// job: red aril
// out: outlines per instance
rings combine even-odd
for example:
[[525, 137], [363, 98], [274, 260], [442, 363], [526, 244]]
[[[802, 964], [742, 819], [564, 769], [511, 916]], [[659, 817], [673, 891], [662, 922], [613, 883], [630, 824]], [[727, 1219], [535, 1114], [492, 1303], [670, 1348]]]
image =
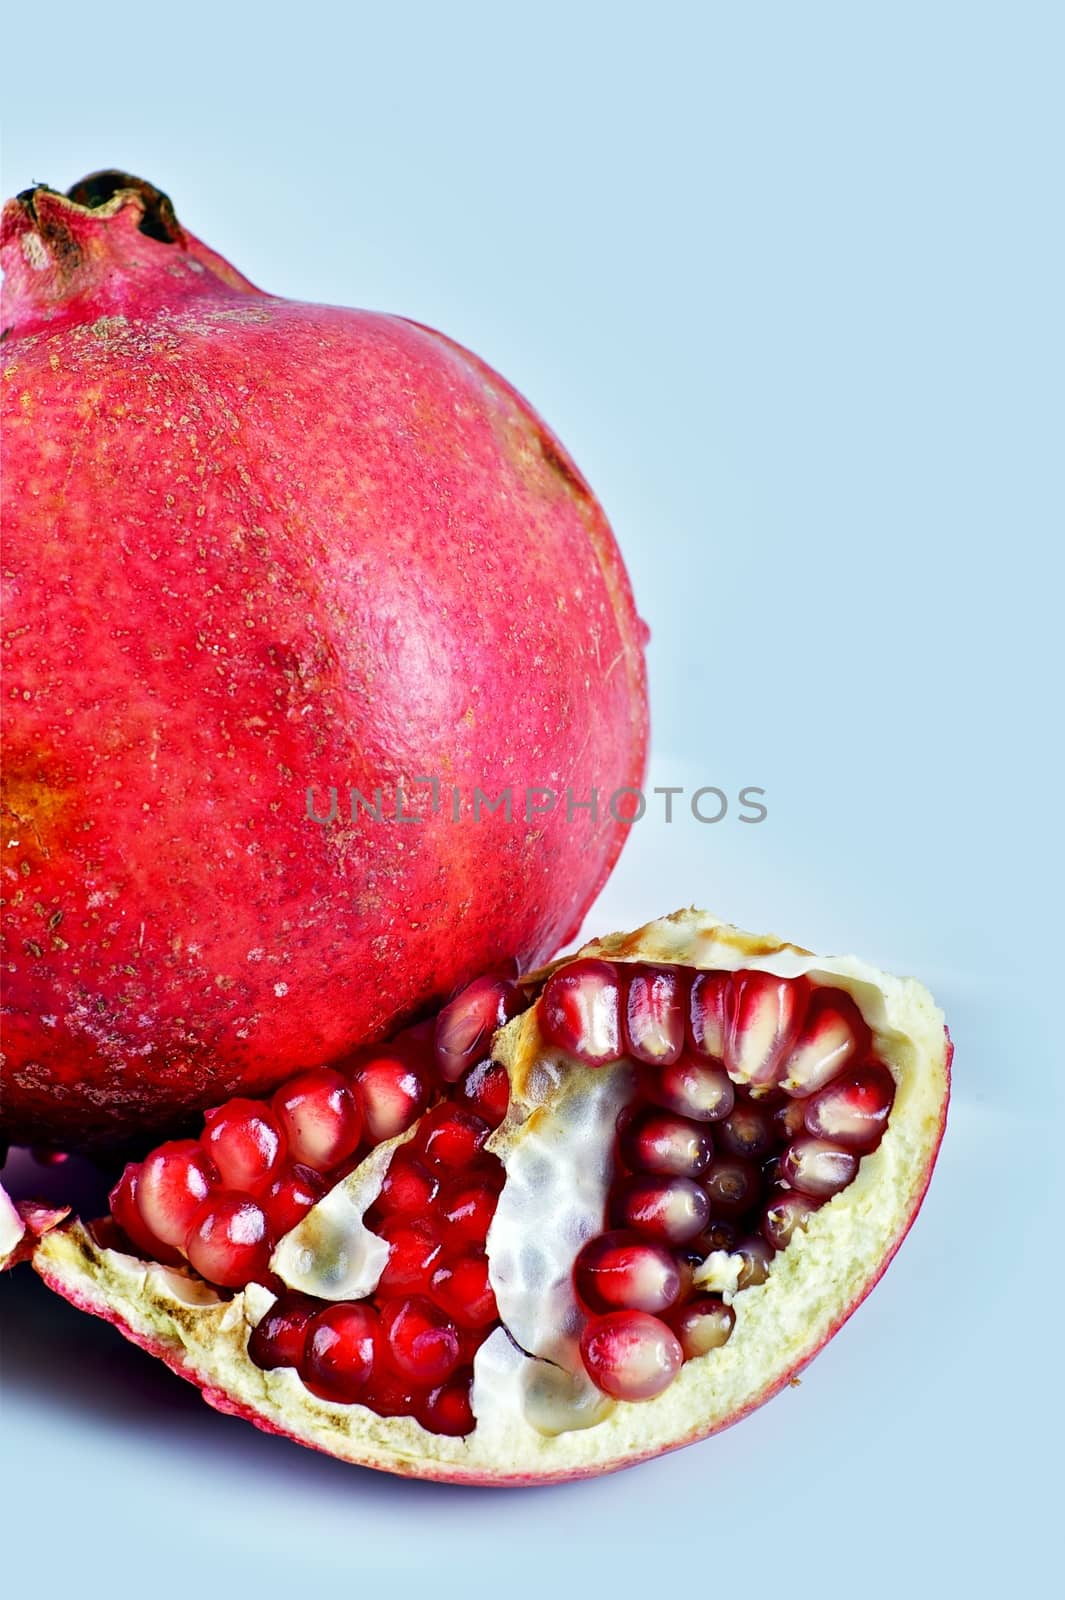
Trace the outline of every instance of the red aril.
[[426, 1287], [442, 1256], [442, 1245], [439, 1233], [431, 1220], [417, 1217], [397, 1216], [386, 1221], [377, 1231], [390, 1247], [390, 1255], [381, 1275], [379, 1287], [389, 1293], [420, 1290]]
[[701, 1180], [709, 1201], [712, 1217], [737, 1217], [750, 1210], [757, 1204], [761, 1191], [761, 1175], [755, 1163], [725, 1156], [714, 1161]]
[[377, 1212], [382, 1215], [401, 1213], [416, 1215], [425, 1211], [432, 1205], [440, 1190], [439, 1174], [429, 1169], [409, 1148], [401, 1147], [394, 1155], [384, 1179], [376, 1204]]
[[669, 1065], [679, 1060], [684, 1044], [688, 993], [683, 972], [678, 968], [634, 967], [627, 975], [624, 1032], [627, 1051], [634, 1059], [653, 1065]]
[[783, 1067], [781, 1078], [782, 1087], [791, 1095], [804, 1096], [816, 1092], [851, 1062], [861, 1057], [869, 1048], [869, 1031], [852, 998], [836, 990], [822, 989], [814, 993], [805, 1022]]
[[277, 1239], [296, 1226], [326, 1191], [326, 1183], [321, 1174], [303, 1164], [285, 1165], [259, 1198], [268, 1217], [272, 1234]]
[[300, 1374], [312, 1392], [327, 1400], [349, 1403], [362, 1398], [374, 1373], [380, 1355], [381, 1333], [376, 1312], [362, 1302], [333, 1305], [321, 1310], [307, 1326]]
[[273, 1245], [265, 1212], [250, 1195], [220, 1194], [208, 1199], [193, 1218], [185, 1243], [185, 1249], [190, 1265], [208, 1281], [226, 1288], [241, 1288], [253, 1280], [261, 1281], [267, 1274], [269, 1260]]
[[806, 990], [804, 984], [759, 971], [742, 971], [734, 979], [731, 1009], [725, 1047], [725, 1065], [734, 1082], [762, 1089], [775, 1083], [801, 1023], [806, 1004]]
[[690, 1047], [697, 1056], [706, 1057], [723, 1064], [733, 995], [733, 979], [728, 972], [701, 972], [694, 979], [691, 986], [689, 1003], [688, 1036]]
[[484, 1244], [496, 1208], [497, 1192], [494, 1187], [486, 1184], [460, 1184], [451, 1185], [441, 1201], [440, 1212], [450, 1247], [454, 1240]]
[[667, 1065], [648, 1079], [647, 1093], [654, 1102], [692, 1120], [717, 1122], [729, 1116], [735, 1101], [735, 1089], [725, 1070], [687, 1057], [683, 1057], [674, 1064]]
[[432, 1298], [460, 1328], [481, 1329], [498, 1320], [498, 1308], [490, 1280], [487, 1258], [484, 1254], [471, 1252], [451, 1260], [437, 1269], [431, 1280]]
[[722, 1152], [735, 1157], [757, 1160], [767, 1157], [774, 1148], [775, 1138], [771, 1114], [756, 1102], [744, 1098], [716, 1131], [717, 1146]]
[[136, 1181], [136, 1203], [141, 1219], [152, 1235], [174, 1249], [183, 1250], [188, 1232], [193, 1220], [217, 1179], [217, 1174], [199, 1143], [193, 1139], [164, 1143], [151, 1153], [142, 1164]]
[[144, 1256], [165, 1264], [178, 1264], [182, 1259], [180, 1251], [166, 1245], [152, 1233], [144, 1221], [136, 1197], [141, 1167], [129, 1163], [118, 1182], [110, 1192], [109, 1201], [112, 1217], [129, 1240]]
[[416, 1415], [423, 1428], [435, 1434], [450, 1437], [462, 1437], [472, 1433], [475, 1423], [470, 1401], [471, 1375], [460, 1375], [451, 1381], [431, 1390], [418, 1407]]
[[680, 1177], [635, 1176], [618, 1183], [613, 1193], [613, 1212], [618, 1223], [671, 1246], [682, 1245], [701, 1233], [709, 1220], [710, 1208], [705, 1191], [693, 1180]]
[[417, 1296], [385, 1303], [381, 1309], [381, 1328], [389, 1361], [398, 1374], [422, 1386], [434, 1386], [443, 1382], [452, 1375], [461, 1360], [461, 1345], [458, 1330], [448, 1317], [427, 1298]]
[[718, 1297], [700, 1294], [671, 1314], [667, 1320], [679, 1342], [685, 1358], [690, 1359], [706, 1354], [728, 1342], [735, 1323], [735, 1312]]
[[823, 1202], [794, 1190], [784, 1190], [773, 1196], [766, 1205], [761, 1222], [762, 1235], [775, 1252], [785, 1249], [790, 1242], [796, 1227], [803, 1228]]
[[408, 1131], [429, 1104], [430, 1092], [427, 1073], [410, 1054], [400, 1051], [393, 1053], [385, 1052], [373, 1054], [356, 1069], [354, 1080], [365, 1124], [366, 1135], [375, 1144]]
[[704, 1125], [650, 1107], [629, 1122], [621, 1136], [621, 1151], [626, 1162], [633, 1170], [694, 1178], [704, 1172], [712, 1159], [713, 1147], [709, 1133]]
[[320, 1303], [309, 1296], [289, 1293], [277, 1298], [250, 1334], [248, 1347], [250, 1359], [261, 1369], [270, 1370], [283, 1366], [300, 1367], [304, 1363], [307, 1329], [312, 1320], [322, 1308]]
[[420, 1131], [418, 1143], [427, 1163], [444, 1171], [457, 1171], [469, 1165], [481, 1150], [491, 1130], [482, 1119], [461, 1104], [437, 1108], [426, 1117]]
[[606, 961], [577, 960], [548, 979], [540, 1004], [541, 1024], [547, 1041], [589, 1066], [601, 1066], [618, 1059], [621, 1054], [619, 975], [613, 965]]
[[247, 1098], [238, 1098], [206, 1114], [201, 1142], [217, 1171], [221, 1185], [238, 1190], [252, 1189], [267, 1181], [275, 1174], [285, 1155], [285, 1143], [278, 1120], [269, 1107]]
[[784, 1181], [804, 1194], [818, 1198], [827, 1198], [837, 1193], [853, 1180], [858, 1166], [857, 1154], [838, 1145], [806, 1135], [796, 1139], [786, 1150], [781, 1161], [781, 1175]]
[[581, 1353], [586, 1369], [598, 1388], [613, 1398], [628, 1401], [650, 1400], [662, 1393], [674, 1379], [683, 1361], [681, 1345], [669, 1327], [657, 1318], [639, 1311], [618, 1311], [591, 1320], [581, 1336]]
[[460, 1081], [459, 1092], [466, 1104], [493, 1130], [501, 1125], [505, 1118], [510, 1102], [510, 1086], [506, 1068], [500, 1063], [487, 1059], [472, 1067]]
[[883, 1067], [872, 1065], [839, 1076], [805, 1102], [803, 1123], [808, 1133], [862, 1154], [869, 1153], [877, 1147], [883, 1135], [894, 1099], [895, 1085], [890, 1073]]
[[350, 1087], [340, 1074], [328, 1068], [318, 1068], [300, 1074], [277, 1091], [273, 1102], [292, 1160], [323, 1172], [338, 1165], [352, 1155], [358, 1146], [362, 1131], [362, 1119]]
[[434, 1051], [437, 1068], [445, 1082], [453, 1083], [488, 1053], [493, 1035], [521, 1006], [514, 982], [485, 977], [478, 979], [469, 985], [438, 1014], [434, 1034]]
[[664, 1312], [679, 1298], [685, 1285], [685, 1275], [676, 1257], [665, 1247], [623, 1232], [610, 1232], [600, 1235], [584, 1246], [577, 1257], [574, 1270], [577, 1291], [584, 1304], [594, 1311], [604, 1312], [619, 1309], [630, 1309], [656, 1313]]

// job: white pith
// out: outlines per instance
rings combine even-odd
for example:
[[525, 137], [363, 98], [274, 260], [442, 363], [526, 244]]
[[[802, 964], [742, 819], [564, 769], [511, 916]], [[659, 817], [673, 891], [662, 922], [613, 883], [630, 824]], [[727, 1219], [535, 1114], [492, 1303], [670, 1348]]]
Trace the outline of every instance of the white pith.
[[[775, 940], [754, 938], [701, 912], [687, 911], [588, 946], [580, 954], [724, 970], [751, 968], [830, 984], [850, 992], [873, 1032], [875, 1048], [896, 1079], [896, 1100], [879, 1150], [863, 1158], [853, 1184], [824, 1206], [773, 1262], [766, 1283], [734, 1295], [735, 1329], [726, 1344], [686, 1363], [671, 1386], [655, 1400], [637, 1404], [606, 1402], [575, 1370], [570, 1267], [582, 1240], [600, 1227], [608, 1165], [604, 1160], [568, 1163], [555, 1159], [536, 1175], [550, 1125], [568, 1126], [567, 1112], [604, 1096], [626, 1068], [587, 1069], [544, 1044], [534, 1008], [507, 1026], [495, 1040], [493, 1055], [509, 1068], [512, 1110], [488, 1145], [507, 1163], [508, 1175], [489, 1238], [490, 1266], [502, 1317], [518, 1342], [499, 1329], [483, 1344], [476, 1358], [473, 1403], [477, 1426], [466, 1439], [435, 1436], [409, 1418], [382, 1418], [361, 1405], [330, 1405], [310, 1395], [293, 1369], [263, 1372], [246, 1356], [247, 1335], [273, 1301], [270, 1292], [254, 1284], [225, 1302], [192, 1277], [99, 1247], [79, 1223], [45, 1236], [34, 1262], [48, 1282], [84, 1308], [108, 1317], [202, 1386], [209, 1401], [345, 1459], [397, 1472], [461, 1480], [546, 1480], [608, 1470], [711, 1432], [763, 1400], [818, 1349], [874, 1282], [919, 1205], [943, 1124], [949, 1059], [941, 1014], [921, 984], [883, 974], [853, 957], [821, 958]], [[733, 1259], [718, 1251], [706, 1264], [706, 1281], [732, 1293]], [[521, 1202], [523, 1189], [536, 1199], [535, 1215]]]

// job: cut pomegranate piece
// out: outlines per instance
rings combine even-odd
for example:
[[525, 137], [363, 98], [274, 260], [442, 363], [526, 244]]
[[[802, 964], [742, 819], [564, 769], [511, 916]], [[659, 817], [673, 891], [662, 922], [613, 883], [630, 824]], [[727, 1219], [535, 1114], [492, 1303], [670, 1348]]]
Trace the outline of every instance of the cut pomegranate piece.
[[781, 1162], [781, 1174], [785, 1182], [805, 1194], [817, 1198], [825, 1198], [836, 1194], [853, 1180], [858, 1166], [858, 1157], [855, 1152], [811, 1136], [803, 1136], [793, 1142], [785, 1152]]
[[188, 1232], [193, 1220], [217, 1179], [217, 1173], [197, 1140], [181, 1140], [163, 1144], [151, 1153], [142, 1164], [136, 1181], [135, 1198], [140, 1217], [151, 1234], [173, 1249], [183, 1250]]
[[762, 1089], [777, 1082], [783, 1062], [792, 1046], [806, 1006], [806, 987], [801, 981], [779, 978], [761, 971], [743, 971], [736, 975], [725, 1048], [725, 1065], [734, 1082]]
[[598, 1067], [619, 1059], [621, 1054], [619, 977], [615, 967], [606, 961], [579, 960], [568, 965], [548, 979], [540, 1003], [541, 1027], [548, 1042], [574, 1056], [586, 1066]]
[[319, 1312], [309, 1323], [305, 1331], [305, 1348], [300, 1373], [308, 1387], [322, 1399], [348, 1404], [362, 1397], [374, 1373], [380, 1352], [381, 1332], [376, 1312], [363, 1302], [330, 1305]]
[[729, 1116], [735, 1101], [735, 1088], [725, 1070], [687, 1057], [683, 1057], [675, 1063], [662, 1068], [647, 1085], [648, 1098], [682, 1116], [697, 1121], [719, 1121]]
[[619, 1311], [590, 1320], [581, 1337], [581, 1356], [589, 1375], [602, 1391], [616, 1399], [631, 1401], [650, 1400], [663, 1392], [674, 1379], [683, 1361], [682, 1347], [671, 1329], [656, 1317], [640, 1311]]
[[385, 1302], [380, 1311], [381, 1327], [389, 1360], [398, 1374], [426, 1387], [441, 1384], [455, 1372], [461, 1358], [461, 1343], [458, 1331], [453, 1322], [426, 1297], [416, 1296], [399, 1300]]
[[210, 1282], [226, 1288], [241, 1288], [253, 1280], [260, 1281], [266, 1277], [273, 1244], [266, 1215], [260, 1205], [248, 1195], [219, 1194], [208, 1200], [194, 1216], [186, 1241], [186, 1253], [192, 1267]]
[[628, 1165], [638, 1171], [695, 1178], [705, 1171], [713, 1156], [713, 1146], [706, 1126], [654, 1108], [648, 1108], [627, 1124], [621, 1138], [621, 1151]]
[[277, 1092], [273, 1102], [293, 1160], [321, 1172], [327, 1172], [351, 1156], [358, 1146], [362, 1131], [362, 1120], [351, 1089], [340, 1074], [328, 1068], [318, 1068], [299, 1074]]
[[218, 1173], [222, 1186], [234, 1190], [251, 1190], [268, 1181], [277, 1171], [285, 1155], [285, 1143], [278, 1120], [269, 1106], [246, 1098], [238, 1098], [206, 1114], [201, 1142]]
[[300, 1368], [304, 1360], [307, 1329], [311, 1321], [322, 1308], [320, 1302], [302, 1294], [288, 1293], [278, 1298], [251, 1332], [248, 1349], [252, 1361], [263, 1370], [270, 1370], [284, 1366]]
[[584, 1246], [577, 1258], [574, 1271], [577, 1292], [588, 1307], [600, 1313], [624, 1308], [660, 1314], [675, 1304], [686, 1282], [680, 1264], [667, 1248], [630, 1234], [615, 1231], [600, 1235]]
[[669, 1065], [678, 1061], [684, 1046], [688, 990], [683, 971], [677, 968], [636, 966], [628, 969], [625, 1011], [625, 1040], [628, 1052], [636, 1060], [653, 1065]]
[[693, 1359], [725, 1344], [731, 1335], [735, 1322], [735, 1312], [719, 1298], [707, 1295], [699, 1295], [672, 1313], [668, 1319], [669, 1325], [679, 1340], [685, 1359]]
[[521, 1008], [519, 994], [514, 982], [482, 977], [466, 987], [437, 1017], [434, 1038], [434, 1051], [437, 1068], [445, 1082], [453, 1083], [488, 1053], [494, 1033]]
[[[539, 1010], [477, 1042], [483, 1055], [452, 1082], [431, 1066], [433, 1020], [351, 1060], [354, 1098], [390, 1137], [347, 1149], [322, 1172], [273, 1152], [254, 1130], [261, 1113], [242, 1101], [217, 1109], [199, 1141], [165, 1144], [115, 1185], [112, 1215], [90, 1232], [70, 1223], [27, 1247], [51, 1282], [120, 1322], [209, 1389], [213, 1400], [352, 1459], [458, 1479], [557, 1476], [616, 1465], [725, 1424], [807, 1361], [874, 1280], [917, 1208], [945, 1099], [947, 1054], [933, 1006], [914, 984], [897, 984], [848, 958], [833, 989], [832, 962], [775, 948], [773, 974], [754, 966], [766, 945], [687, 916], [601, 946], [522, 988]], [[637, 1060], [627, 1031], [633, 981], [660, 975], [673, 960], [679, 969], [664, 1016], [690, 991], [687, 1044], [674, 1061]], [[544, 992], [555, 982], [576, 1016], [603, 992], [610, 971], [621, 1031], [616, 1059], [579, 1023], [580, 1043], [597, 1065], [545, 1038]], [[786, 1071], [811, 1045], [846, 1033], [843, 1068], [815, 1089], [825, 1050], [791, 1094]], [[179, 1245], [158, 1239], [141, 1210], [145, 1172], [149, 1198], [171, 1222], [195, 1208]], [[713, 1361], [726, 1384], [692, 1375], [662, 1407], [657, 1400], [685, 1362]], [[875, 1036], [863, 1020], [847, 984], [877, 992]], [[184, 1247], [190, 1264], [177, 1272], [147, 1272], [129, 1251], [175, 1266]], [[677, 960], [682, 947], [709, 961], [731, 953], [731, 962], [698, 972]], [[254, 1192], [225, 1187], [227, 1177], [267, 1167]], [[279, 1142], [298, 1143], [302, 1130], [277, 1111]], [[638, 1435], [615, 1401], [643, 1402]], [[642, 996], [636, 1009], [650, 1039], [654, 997]], [[792, 1250], [784, 1271], [773, 1267], [774, 1253]], [[682, 1394], [701, 1410], [686, 1421]]]
[[[823, 1089], [805, 1102], [803, 1120], [806, 1131], [816, 1137], [829, 1140], [864, 1155], [877, 1148], [886, 1128], [895, 1093], [895, 1082], [885, 1067], [870, 1065], [836, 1078]], [[803, 1103], [791, 1102], [797, 1109]]]

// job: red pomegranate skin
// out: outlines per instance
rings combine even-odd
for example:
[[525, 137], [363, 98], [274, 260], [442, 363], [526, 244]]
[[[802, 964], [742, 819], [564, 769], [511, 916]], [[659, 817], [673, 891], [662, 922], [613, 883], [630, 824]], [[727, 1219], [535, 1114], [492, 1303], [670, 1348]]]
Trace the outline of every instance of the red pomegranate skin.
[[[395, 316], [294, 303], [262, 293], [179, 226], [165, 196], [134, 179], [104, 174], [63, 196], [37, 188], [4, 208], [4, 477], [4, 1134], [11, 1140], [101, 1147], [160, 1132], [239, 1091], [262, 1094], [302, 1065], [336, 1060], [506, 959], [535, 964], [572, 936], [615, 861], [627, 831], [606, 808], [613, 790], [642, 782], [648, 733], [642, 627], [607, 519], [563, 448], [522, 398], [482, 362], [440, 334]], [[599, 788], [599, 817], [557, 806], [526, 821], [524, 788], [539, 784], [583, 798]], [[350, 786], [395, 812], [395, 779], [407, 779], [409, 823], [349, 817]], [[470, 816], [475, 785], [492, 797], [512, 784], [513, 814]], [[324, 816], [337, 786], [339, 818], [326, 826], [308, 817], [307, 788]], [[440, 810], [413, 779], [440, 778]], [[451, 786], [464, 797], [460, 821], [451, 817]]]

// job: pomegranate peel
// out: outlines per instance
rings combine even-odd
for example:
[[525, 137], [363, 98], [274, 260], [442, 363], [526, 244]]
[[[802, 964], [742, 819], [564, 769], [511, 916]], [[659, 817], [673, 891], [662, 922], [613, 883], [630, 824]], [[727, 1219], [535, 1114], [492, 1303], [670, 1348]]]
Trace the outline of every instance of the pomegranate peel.
[[[694, 1247], [693, 1298], [654, 1315], [611, 1311], [593, 1325], [575, 1287], [574, 1264], [583, 1244], [609, 1229], [610, 1185], [616, 1178], [618, 1114], [625, 1123], [643, 1065], [627, 1058], [589, 1067], [544, 1036], [545, 1009], [535, 1003], [495, 1034], [491, 1056], [509, 1075], [510, 1108], [476, 1159], [501, 1161], [506, 1177], [488, 1233], [487, 1260], [500, 1318], [472, 1355], [472, 1432], [461, 1380], [450, 1378], [416, 1407], [430, 1427], [407, 1415], [387, 1414], [398, 1402], [384, 1383], [378, 1405], [328, 1402], [311, 1393], [293, 1366], [261, 1367], [248, 1354], [249, 1334], [278, 1302], [273, 1287], [254, 1282], [226, 1296], [185, 1268], [152, 1264], [101, 1242], [103, 1235], [76, 1221], [45, 1234], [32, 1259], [45, 1281], [75, 1304], [104, 1318], [201, 1388], [209, 1404], [346, 1460], [398, 1473], [457, 1482], [500, 1484], [558, 1481], [613, 1470], [707, 1436], [736, 1421], [784, 1387], [816, 1354], [879, 1279], [911, 1225], [928, 1184], [946, 1121], [951, 1048], [940, 1011], [918, 982], [887, 976], [854, 957], [821, 958], [793, 944], [747, 935], [702, 913], [686, 911], [585, 947], [578, 959], [612, 964], [621, 976], [632, 962], [724, 974], [759, 973], [794, 985], [795, 1031], [811, 996], [824, 1008], [835, 990], [869, 1033], [862, 1041], [895, 1084], [883, 1135], [842, 1189], [820, 1200], [781, 1190], [804, 1204], [806, 1216], [775, 1255], [760, 1241], [733, 1250], [728, 1223]], [[294, 1290], [292, 1261], [318, 1269], [313, 1294], [326, 1303], [322, 1269], [356, 1246], [395, 1149], [419, 1141], [430, 1110], [386, 1151], [380, 1147], [339, 1181], [274, 1250], [271, 1270]], [[566, 958], [522, 981], [530, 999], [578, 958]], [[769, 1041], [779, 1079], [788, 1065], [775, 1033]], [[469, 1359], [470, 1343], [447, 1350], [448, 1367]], [[644, 1398], [619, 1399], [605, 1389], [614, 1384]], [[382, 1314], [393, 1331], [400, 1314], [391, 1302]], [[741, 1075], [752, 1075], [751, 1047], [746, 1043]], [[604, 1358], [608, 1369], [601, 1385], [590, 1375]], [[756, 1092], [782, 1098], [785, 1091], [768, 1084]], [[341, 1274], [333, 1286], [341, 1297], [349, 1286]]]

